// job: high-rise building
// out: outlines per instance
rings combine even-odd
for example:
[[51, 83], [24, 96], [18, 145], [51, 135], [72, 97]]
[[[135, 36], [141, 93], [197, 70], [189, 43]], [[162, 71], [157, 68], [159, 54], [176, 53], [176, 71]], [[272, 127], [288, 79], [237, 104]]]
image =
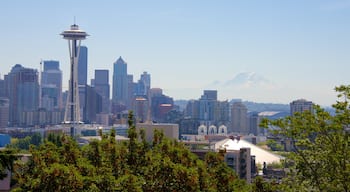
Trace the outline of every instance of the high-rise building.
[[79, 95], [80, 113], [83, 114], [85, 113], [84, 109], [86, 109], [85, 102], [86, 104], [85, 100], [87, 96], [86, 94], [87, 76], [88, 58], [88, 48], [85, 46], [81, 46], [80, 48], [78, 62], [78, 79]]
[[136, 94], [137, 90], [137, 83], [133, 82], [133, 75], [129, 74], [128, 74], [127, 79], [128, 77], [128, 98], [127, 105], [125, 106], [129, 106], [129, 110], [131, 108], [133, 107], [131, 107], [135, 99]]
[[160, 88], [151, 88], [150, 91], [150, 97], [152, 98], [154, 96], [159, 96], [163, 95], [163, 90]]
[[80, 49], [78, 63], [78, 84], [81, 85], [86, 85], [87, 83], [87, 77], [88, 59], [88, 48], [85, 46], [81, 46]]
[[213, 100], [217, 100], [217, 90], [204, 90], [203, 95], [201, 97], [202, 99]]
[[110, 101], [109, 103], [110, 98], [110, 94], [109, 75], [109, 71], [107, 70], [95, 70], [94, 86], [95, 90], [102, 98], [102, 112], [105, 113], [109, 113], [110, 111]]
[[149, 105], [149, 100], [144, 96], [136, 96], [133, 105], [133, 109], [135, 117], [137, 122], [146, 122], [150, 119], [148, 119]]
[[248, 120], [248, 125], [246, 126], [250, 127], [247, 129], [249, 129], [249, 133], [252, 134], [257, 135], [261, 134], [260, 131], [259, 124], [260, 120], [259, 117], [259, 113], [257, 112], [249, 112], [247, 116]]
[[[180, 124], [181, 133], [191, 133], [196, 132], [196, 128], [198, 128], [198, 126], [190, 128], [189, 129], [188, 125], [197, 125], [199, 124], [205, 127], [212, 127], [219, 128], [223, 126], [226, 127], [230, 124], [231, 119], [229, 113], [230, 115], [230, 106], [228, 101], [217, 101], [217, 90], [204, 90], [203, 94], [199, 100], [191, 100], [187, 103], [186, 108], [184, 113], [186, 118], [186, 122]], [[219, 131], [212, 131], [216, 134]], [[227, 132], [227, 128], [226, 128], [225, 135]]]
[[200, 119], [207, 122], [212, 122], [213, 124], [214, 118], [215, 108], [217, 101], [217, 91], [215, 90], [204, 90], [203, 94], [199, 100], [199, 119]]
[[216, 124], [220, 125], [224, 124], [225, 125], [229, 124], [230, 120], [230, 105], [228, 101], [217, 101], [214, 110], [214, 122], [216, 122]]
[[95, 123], [96, 121], [97, 114], [101, 113], [102, 111], [102, 97], [95, 89], [95, 88], [88, 85], [85, 86], [86, 90], [85, 92], [86, 94], [85, 105], [84, 109], [83, 120], [85, 123]]
[[168, 112], [174, 108], [174, 103], [173, 98], [170, 97], [162, 94], [163, 95], [155, 95], [152, 97], [151, 98], [151, 108], [152, 120], [156, 122], [160, 122], [165, 123], [165, 116]]
[[136, 95], [144, 95], [148, 96], [149, 95], [149, 91], [151, 86], [151, 79], [150, 74], [146, 73], [148, 72], [143, 72], [143, 74], [141, 74], [140, 78], [137, 84], [137, 90]]
[[2, 97], [0, 97], [0, 128], [6, 128], [8, 126], [9, 116], [9, 99]]
[[290, 104], [290, 112], [292, 116], [297, 112], [301, 113], [305, 111], [312, 111], [313, 107], [313, 103], [310, 101], [308, 101], [304, 99], [297, 99], [299, 100], [292, 101]]
[[120, 56], [119, 59], [114, 63], [113, 78], [113, 86], [112, 101], [117, 104], [119, 104], [126, 105], [128, 108], [127, 104], [128, 102], [128, 81], [127, 68], [127, 64]]
[[236, 102], [232, 104], [231, 109], [231, 120], [232, 130], [229, 130], [229, 132], [231, 132], [243, 134], [249, 134], [249, 132], [247, 124], [247, 107], [241, 102]]
[[6, 97], [5, 82], [5, 80], [1, 79], [1, 76], [0, 79], [0, 97]]
[[49, 61], [43, 61], [44, 66], [44, 70], [41, 74], [41, 100], [42, 104], [41, 107], [47, 109], [45, 110], [51, 111], [54, 109], [59, 109], [63, 108], [62, 101], [62, 72], [59, 68], [59, 61], [55, 61], [51, 60]]
[[22, 112], [31, 111], [36, 111], [39, 107], [39, 92], [38, 73], [36, 69], [24, 68], [21, 64], [16, 64], [11, 70], [9, 74], [5, 75], [5, 84], [7, 91], [7, 96], [9, 99], [9, 107], [10, 111], [9, 118], [9, 122], [10, 126], [20, 126], [20, 121]]

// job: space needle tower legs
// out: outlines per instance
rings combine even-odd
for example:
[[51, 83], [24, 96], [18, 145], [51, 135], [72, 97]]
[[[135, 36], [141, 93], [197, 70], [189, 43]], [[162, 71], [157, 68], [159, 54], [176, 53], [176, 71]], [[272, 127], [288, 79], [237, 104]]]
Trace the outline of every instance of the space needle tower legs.
[[70, 74], [69, 87], [67, 99], [66, 106], [65, 110], [64, 123], [71, 125], [71, 136], [75, 136], [75, 127], [80, 121], [80, 109], [79, 100], [78, 77], [78, 61], [80, 49], [80, 44], [82, 40], [86, 39], [87, 33], [79, 29], [79, 25], [73, 24], [69, 30], [64, 31], [59, 35], [62, 35], [64, 39], [68, 40], [69, 51], [70, 59]]

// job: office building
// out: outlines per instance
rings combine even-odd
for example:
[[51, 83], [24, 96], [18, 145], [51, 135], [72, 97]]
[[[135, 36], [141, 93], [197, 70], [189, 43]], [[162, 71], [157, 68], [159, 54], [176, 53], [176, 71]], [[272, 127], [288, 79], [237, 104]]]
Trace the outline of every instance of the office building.
[[88, 59], [88, 48], [85, 46], [80, 46], [79, 56], [78, 61], [78, 82], [79, 96], [80, 112], [81, 116], [85, 113], [84, 109], [86, 108], [85, 104], [86, 94], [85, 90], [86, 92], [87, 78]]
[[5, 82], [7, 89], [7, 96], [9, 99], [9, 126], [20, 126], [20, 121], [22, 112], [29, 111], [36, 111], [39, 107], [39, 92], [38, 73], [36, 69], [24, 68], [21, 64], [17, 64], [10, 70], [12, 71], [5, 76]]
[[204, 90], [203, 95], [201, 97], [202, 99], [213, 100], [217, 100], [217, 90]]
[[128, 81], [127, 68], [127, 64], [120, 56], [119, 59], [114, 63], [113, 76], [113, 85], [112, 100], [114, 103], [124, 105], [128, 107], [127, 105], [128, 101]]
[[158, 96], [163, 95], [163, 90], [160, 88], [151, 88], [150, 91], [150, 96], [151, 98], [155, 96]]
[[148, 96], [149, 95], [149, 91], [151, 86], [151, 79], [150, 74], [146, 73], [148, 72], [143, 72], [143, 74], [141, 74], [140, 79], [138, 81], [137, 86], [136, 95], [144, 95]]
[[102, 113], [109, 113], [110, 111], [110, 94], [109, 75], [109, 71], [107, 70], [95, 70], [94, 86], [95, 90], [102, 98]]
[[133, 108], [134, 114], [136, 121], [136, 122], [140, 122], [143, 123], [148, 121], [149, 119], [150, 121], [149, 114], [149, 101], [146, 96], [136, 96], [133, 104]]
[[[231, 119], [230, 114], [230, 106], [228, 101], [217, 101], [217, 90], [204, 90], [202, 95], [201, 95], [200, 99], [196, 100], [190, 100], [187, 104], [184, 113], [186, 120], [180, 124], [181, 134], [188, 134], [197, 133], [198, 126], [192, 127], [188, 127], [191, 125], [202, 125], [206, 127], [217, 127], [219, 128], [223, 126], [227, 128], [230, 124]], [[204, 132], [202, 134], [208, 134], [208, 130]], [[218, 129], [216, 129], [215, 134], [218, 134]], [[226, 129], [225, 133], [226, 135], [227, 131]]]
[[203, 121], [209, 122], [213, 122], [214, 121], [214, 117], [215, 107], [217, 101], [215, 100], [211, 100], [205, 99], [202, 97], [199, 101], [199, 119]]
[[231, 109], [231, 121], [232, 129], [228, 131], [230, 132], [242, 134], [249, 134], [249, 132], [247, 124], [247, 107], [241, 102], [236, 102], [232, 104]]
[[189, 100], [186, 106], [185, 112], [185, 116], [188, 118], [195, 119], [199, 119], [199, 101], [197, 100]]
[[62, 99], [62, 72], [59, 67], [59, 61], [55, 61], [51, 60], [49, 61], [43, 61], [44, 66], [44, 70], [41, 73], [41, 107], [47, 109], [48, 111], [52, 111], [54, 109], [59, 109], [63, 108]]
[[[0, 78], [0, 97], [6, 97], [5, 80], [1, 79]], [[1, 75], [0, 77], [1, 78]]]
[[221, 124], [228, 125], [230, 121], [230, 103], [227, 101], [217, 101], [214, 108], [214, 122], [217, 124]]
[[160, 95], [153, 95], [151, 98], [151, 110], [152, 120], [156, 122], [163, 122], [165, 123], [166, 121], [165, 116], [166, 118], [166, 114], [174, 108], [174, 103], [173, 98], [170, 97], [162, 94]]
[[78, 61], [78, 84], [81, 85], [86, 85], [87, 83], [87, 77], [88, 59], [88, 48], [85, 46], [80, 46], [79, 56]]
[[102, 102], [103, 98], [95, 89], [95, 88], [88, 85], [86, 85], [85, 88], [86, 97], [85, 100], [83, 118], [84, 123], [96, 123], [97, 115], [98, 114], [102, 112]]
[[129, 74], [127, 75], [128, 81], [128, 98], [127, 103], [128, 109], [132, 108], [133, 102], [134, 102], [137, 90], [137, 83], [133, 82], [133, 75]]
[[295, 112], [301, 113], [305, 111], [312, 111], [313, 107], [313, 103], [310, 101], [308, 101], [304, 99], [297, 99], [299, 100], [292, 101], [290, 104], [290, 114], [293, 116]]
[[260, 122], [259, 113], [257, 112], [249, 112], [247, 115], [248, 120], [248, 124], [249, 134], [252, 134], [256, 136], [264, 133], [262, 132], [261, 132], [259, 124]]
[[0, 97], [0, 128], [6, 128], [8, 126], [9, 118], [9, 99], [2, 97]]

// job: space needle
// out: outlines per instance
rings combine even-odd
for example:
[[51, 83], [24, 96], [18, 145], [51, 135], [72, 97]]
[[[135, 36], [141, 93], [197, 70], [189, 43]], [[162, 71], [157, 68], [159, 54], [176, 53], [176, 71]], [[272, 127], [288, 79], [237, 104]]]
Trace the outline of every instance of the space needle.
[[69, 88], [65, 110], [64, 123], [72, 125], [71, 126], [70, 132], [71, 136], [75, 136], [75, 126], [80, 123], [80, 108], [79, 101], [78, 78], [78, 61], [80, 49], [81, 41], [85, 39], [88, 35], [87, 33], [79, 29], [79, 25], [73, 24], [69, 30], [64, 31], [59, 35], [62, 35], [64, 39], [68, 40], [69, 53], [70, 57], [70, 73]]

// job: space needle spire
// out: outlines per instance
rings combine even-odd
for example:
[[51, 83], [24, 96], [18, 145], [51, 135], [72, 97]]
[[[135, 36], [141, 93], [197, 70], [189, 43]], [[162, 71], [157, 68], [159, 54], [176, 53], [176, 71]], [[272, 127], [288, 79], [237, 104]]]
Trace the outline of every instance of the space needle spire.
[[67, 99], [66, 106], [65, 110], [64, 123], [67, 123], [71, 125], [71, 136], [75, 136], [75, 125], [79, 124], [80, 120], [80, 110], [79, 101], [78, 78], [78, 61], [80, 49], [81, 41], [85, 39], [88, 35], [87, 33], [79, 29], [79, 26], [74, 23], [69, 30], [64, 31], [59, 35], [62, 35], [64, 39], [68, 40], [69, 53], [70, 57], [70, 72], [69, 87]]

